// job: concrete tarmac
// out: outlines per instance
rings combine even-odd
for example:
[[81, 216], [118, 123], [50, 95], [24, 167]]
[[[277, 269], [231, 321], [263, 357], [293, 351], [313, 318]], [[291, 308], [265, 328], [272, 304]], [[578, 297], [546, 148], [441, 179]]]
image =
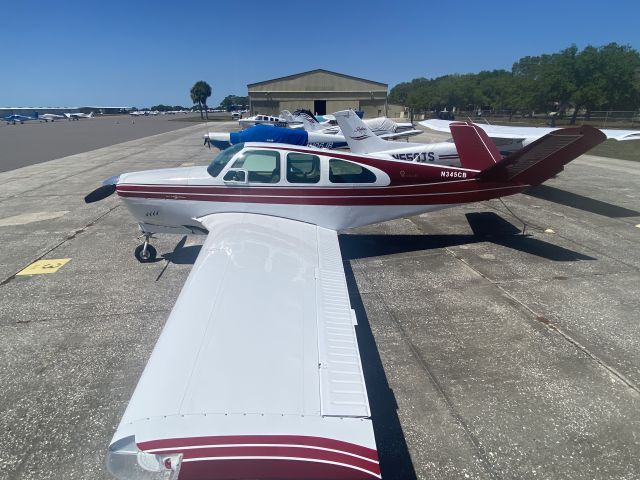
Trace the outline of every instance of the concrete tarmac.
[[[22, 124], [8, 125], [4, 122], [0, 122], [0, 172], [6, 171], [115, 144], [183, 128], [189, 124], [178, 120], [190, 117], [199, 117], [198, 113], [134, 117], [129, 115], [107, 116], [76, 120], [78, 121], [58, 120], [53, 122], [29, 121]], [[207, 129], [202, 125], [203, 133]]]
[[[640, 479], [640, 215], [640, 164], [586, 155], [571, 163], [558, 177], [524, 194], [342, 232], [340, 241], [352, 302], [359, 319], [358, 333], [384, 479]], [[0, 431], [0, 479], [107, 479], [103, 461], [107, 447], [151, 351], [199, 251], [203, 237], [186, 238], [161, 235], [154, 242], [163, 260], [142, 266], [133, 257], [138, 229], [117, 196], [86, 206], [81, 199], [106, 177], [131, 170], [209, 163], [215, 152], [201, 146], [202, 127], [198, 125], [0, 173]], [[15, 274], [38, 259], [71, 259], [55, 273], [25, 276]]]

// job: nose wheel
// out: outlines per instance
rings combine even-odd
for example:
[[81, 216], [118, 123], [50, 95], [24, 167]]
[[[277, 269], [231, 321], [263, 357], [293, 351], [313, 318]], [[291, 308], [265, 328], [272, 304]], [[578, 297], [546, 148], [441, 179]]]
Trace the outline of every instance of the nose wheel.
[[135, 248], [134, 255], [139, 262], [144, 263], [152, 262], [156, 259], [157, 255], [157, 251], [149, 242], [152, 234], [144, 234], [144, 243]]

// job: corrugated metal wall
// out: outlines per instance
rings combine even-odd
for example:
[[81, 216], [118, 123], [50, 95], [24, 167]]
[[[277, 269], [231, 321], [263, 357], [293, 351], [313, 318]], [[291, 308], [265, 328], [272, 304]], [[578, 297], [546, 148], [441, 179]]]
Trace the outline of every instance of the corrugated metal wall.
[[350, 108], [365, 110], [365, 116], [369, 118], [386, 114], [387, 88], [385, 84], [378, 83], [325, 71], [314, 71], [298, 75], [249, 85], [249, 94], [251, 106], [251, 113], [276, 114], [285, 109], [292, 111], [302, 108], [314, 111], [314, 100], [326, 100], [326, 111], [329, 113]]

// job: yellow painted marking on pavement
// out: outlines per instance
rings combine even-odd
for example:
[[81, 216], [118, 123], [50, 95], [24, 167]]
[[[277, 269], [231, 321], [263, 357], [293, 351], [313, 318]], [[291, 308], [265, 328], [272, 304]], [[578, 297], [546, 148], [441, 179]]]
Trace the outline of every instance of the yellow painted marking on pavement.
[[640, 224], [638, 224], [634, 226], [637, 228], [640, 228]]
[[182, 167], [193, 166], [196, 165], [192, 162], [185, 162], [180, 165]]
[[548, 233], [553, 234], [555, 233], [555, 231], [549, 228], [547, 228], [544, 232], [544, 233]]
[[63, 266], [71, 260], [69, 257], [65, 259], [52, 259], [40, 260], [33, 263], [15, 275], [27, 275], [44, 274], [55, 273]]

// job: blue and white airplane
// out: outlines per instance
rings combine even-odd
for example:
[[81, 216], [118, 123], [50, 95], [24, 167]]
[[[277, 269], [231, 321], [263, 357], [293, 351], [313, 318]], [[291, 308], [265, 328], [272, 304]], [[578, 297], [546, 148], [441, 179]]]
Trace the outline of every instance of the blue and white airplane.
[[319, 148], [334, 149], [343, 148], [347, 147], [347, 142], [343, 136], [316, 132], [309, 132], [302, 129], [295, 129], [259, 124], [238, 132], [210, 132], [204, 135], [204, 144], [209, 146], [213, 145], [222, 150], [239, 143], [254, 142], [282, 143], [293, 145], [307, 146]]
[[8, 126], [10, 124], [15, 125], [18, 121], [21, 125], [26, 121], [39, 120], [39, 116], [38, 112], [33, 112], [33, 116], [22, 115], [18, 114], [11, 114], [1, 118], [6, 122]]

